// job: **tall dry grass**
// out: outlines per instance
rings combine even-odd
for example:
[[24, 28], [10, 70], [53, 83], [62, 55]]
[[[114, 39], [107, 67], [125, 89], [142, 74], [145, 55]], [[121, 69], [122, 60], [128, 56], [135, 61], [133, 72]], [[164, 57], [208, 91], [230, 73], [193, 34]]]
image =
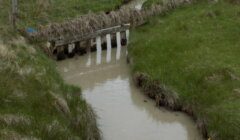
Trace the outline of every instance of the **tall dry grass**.
[[17, 58], [16, 57], [15, 53], [13, 52], [15, 51], [13, 51], [8, 48], [6, 48], [8, 47], [0, 43], [0, 59], [9, 60]]
[[166, 3], [157, 5], [152, 5], [150, 8], [146, 9], [139, 10], [129, 9], [123, 8], [116, 11], [111, 11], [110, 13], [106, 13], [102, 12], [96, 14], [94, 13], [89, 13], [80, 17], [76, 19], [67, 21], [62, 23], [53, 23], [46, 26], [43, 26], [39, 27], [38, 32], [35, 33], [31, 35], [33, 39], [37, 39], [36, 40], [40, 39], [47, 40], [63, 38], [68, 37], [74, 37], [76, 36], [89, 34], [101, 29], [119, 25], [124, 24], [130, 23], [133, 27], [140, 25], [146, 21], [150, 17], [155, 15], [162, 14], [162, 13], [177, 7], [183, 4], [190, 3], [190, 1], [188, 0], [172, 0]]

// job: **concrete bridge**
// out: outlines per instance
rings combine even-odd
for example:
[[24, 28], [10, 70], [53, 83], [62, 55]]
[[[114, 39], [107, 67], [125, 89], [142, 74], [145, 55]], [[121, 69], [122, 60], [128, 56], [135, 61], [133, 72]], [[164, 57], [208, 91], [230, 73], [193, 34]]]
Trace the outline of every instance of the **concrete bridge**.
[[67, 37], [51, 38], [48, 41], [48, 45], [49, 51], [57, 60], [61, 60], [66, 58], [67, 57], [72, 57], [77, 53], [81, 55], [89, 51], [104, 50], [110, 47], [115, 47], [123, 45], [127, 45], [128, 41], [129, 43], [130, 24], [125, 24], [117, 26], [116, 26], [99, 30], [96, 30], [98, 31], [83, 35], [72, 35]]
[[[64, 59], [66, 56], [71, 57], [76, 53], [80, 53], [81, 54], [86, 53], [87, 50], [95, 51], [99, 43], [102, 49], [106, 49], [109, 42], [115, 48], [119, 40], [122, 45], [126, 44], [128, 40], [130, 24], [134, 27], [139, 26], [143, 24], [147, 21], [149, 17], [160, 14], [164, 13], [181, 5], [191, 3], [191, 0], [172, 0], [162, 4], [154, 5], [147, 9], [143, 9], [139, 10], [128, 8], [123, 8], [116, 11], [111, 11], [110, 13], [106, 13], [102, 12], [97, 14], [92, 14], [90, 13], [73, 20], [60, 23], [55, 23], [39, 28], [38, 32], [34, 32], [27, 35], [30, 40], [34, 40], [45, 41], [49, 42], [48, 45], [48, 52], [54, 56], [59, 60]], [[121, 38], [117, 40], [118, 35]], [[123, 23], [129, 23], [129, 24], [121, 24]]]

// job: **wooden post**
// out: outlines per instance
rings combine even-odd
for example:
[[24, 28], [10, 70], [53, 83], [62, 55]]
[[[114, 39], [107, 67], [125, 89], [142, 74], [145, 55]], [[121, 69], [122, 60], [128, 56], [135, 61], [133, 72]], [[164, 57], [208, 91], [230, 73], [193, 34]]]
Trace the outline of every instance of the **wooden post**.
[[12, 14], [11, 12], [12, 16], [11, 14], [12, 22], [13, 29], [16, 29], [17, 16], [18, 12], [18, 0], [12, 0]]

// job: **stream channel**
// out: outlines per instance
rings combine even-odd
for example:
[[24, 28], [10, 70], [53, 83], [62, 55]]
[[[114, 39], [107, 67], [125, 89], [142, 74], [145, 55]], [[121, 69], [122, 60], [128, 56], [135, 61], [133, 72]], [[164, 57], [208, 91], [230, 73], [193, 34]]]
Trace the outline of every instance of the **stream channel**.
[[[156, 106], [154, 102], [143, 94], [134, 84], [131, 77], [130, 69], [126, 61], [127, 55], [127, 47], [125, 46], [114, 48], [109, 47], [105, 52], [101, 50], [101, 46], [96, 46], [100, 48], [95, 52], [86, 54], [82, 56], [76, 56], [72, 59], [68, 59], [57, 63], [59, 71], [67, 83], [82, 87], [82, 95], [93, 108], [98, 116], [97, 120], [104, 140], [203, 140], [197, 129], [195, 124], [191, 118], [180, 112], [172, 112]], [[131, 8], [141, 9], [141, 6], [144, 0], [139, 0], [139, 2], [131, 2], [128, 6]]]
[[87, 102], [91, 104], [98, 116], [98, 123], [104, 140], [202, 140], [200, 135], [192, 119], [186, 115], [180, 112], [172, 112], [162, 108], [156, 107], [154, 102], [146, 96], [137, 88], [135, 86], [132, 80], [129, 67], [126, 61], [126, 47], [122, 47], [120, 51], [121, 53], [119, 57], [119, 49], [113, 49], [101, 52], [101, 58], [97, 52], [87, 54], [83, 56], [78, 56], [72, 59], [68, 59], [60, 62], [58, 62], [58, 69], [65, 80], [70, 84], [76, 85], [82, 87], [82, 93]]

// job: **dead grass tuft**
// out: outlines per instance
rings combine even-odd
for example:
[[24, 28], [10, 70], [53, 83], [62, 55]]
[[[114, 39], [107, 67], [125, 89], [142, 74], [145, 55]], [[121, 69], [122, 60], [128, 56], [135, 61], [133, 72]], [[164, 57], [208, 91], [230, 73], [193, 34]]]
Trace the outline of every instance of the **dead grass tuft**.
[[15, 99], [19, 100], [23, 100], [26, 99], [27, 95], [27, 94], [19, 89], [15, 88], [12, 93], [13, 94], [11, 94], [7, 97], [10, 99], [14, 99], [15, 101]]
[[14, 51], [11, 50], [6, 46], [2, 44], [0, 44], [0, 58], [6, 60], [12, 60], [16, 59], [16, 53], [15, 55]]
[[20, 36], [20, 37], [13, 39], [11, 43], [14, 45], [19, 46], [19, 45], [26, 46], [27, 46], [26, 49], [28, 53], [33, 55], [36, 54], [36, 49], [32, 46], [28, 44], [27, 43], [24, 37]]
[[30, 125], [31, 123], [31, 122], [30, 118], [29, 118], [25, 116], [20, 115], [8, 114], [3, 114], [5, 115], [0, 115], [0, 122], [5, 124], [9, 126], [14, 125]]
[[23, 136], [18, 133], [17, 132], [5, 129], [1, 130], [0, 131], [0, 139], [5, 140], [39, 140], [38, 138], [31, 136]]
[[102, 139], [99, 137], [101, 137], [99, 132], [100, 130], [96, 127], [97, 125], [96, 118], [95, 120], [96, 116], [96, 115], [92, 108], [87, 103], [86, 110], [84, 110], [78, 107], [77, 110], [77, 115], [72, 121], [73, 126], [76, 128], [81, 128], [83, 124], [85, 125], [87, 129], [86, 132], [88, 134], [87, 137], [88, 140], [98, 140]]
[[53, 136], [63, 133], [66, 133], [66, 128], [63, 127], [58, 120], [53, 120], [51, 123], [46, 126], [46, 131], [48, 134], [46, 135]]
[[240, 88], [235, 89], [233, 90], [234, 94], [235, 96], [236, 94], [236, 97], [240, 98]]
[[235, 73], [227, 69], [220, 69], [222, 70], [218, 70], [214, 72], [213, 72], [208, 76], [205, 77], [206, 82], [207, 81], [211, 81], [213, 82], [216, 81], [214, 82], [220, 81], [227, 80], [225, 79], [235, 80], [239, 81], [240, 79]]
[[63, 113], [64, 115], [69, 117], [70, 115], [70, 110], [66, 100], [58, 95], [52, 92], [50, 92], [50, 94], [53, 99], [53, 104], [58, 111]]
[[17, 71], [18, 74], [22, 76], [26, 76], [32, 73], [33, 73], [33, 68], [29, 67], [21, 67], [23, 68], [18, 68]]

